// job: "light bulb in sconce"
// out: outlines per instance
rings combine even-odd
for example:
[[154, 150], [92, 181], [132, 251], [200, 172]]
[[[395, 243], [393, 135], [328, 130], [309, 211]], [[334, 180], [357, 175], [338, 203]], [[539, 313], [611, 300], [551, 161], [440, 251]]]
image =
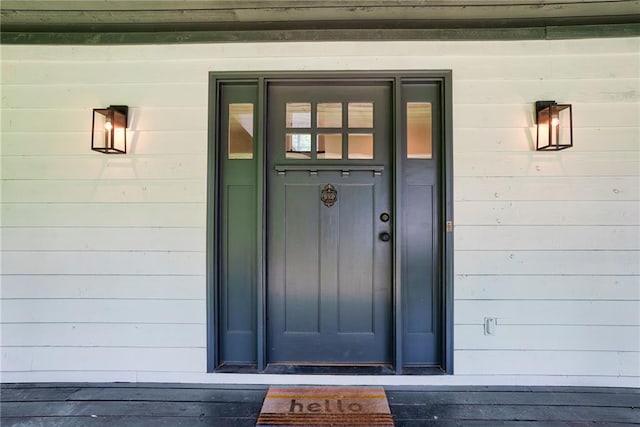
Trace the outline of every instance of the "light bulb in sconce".
[[104, 125], [105, 130], [110, 131], [112, 130], [113, 126], [111, 121], [106, 121]]
[[553, 117], [551, 121], [551, 125], [554, 127], [558, 126], [559, 122], [559, 119], [557, 117]]

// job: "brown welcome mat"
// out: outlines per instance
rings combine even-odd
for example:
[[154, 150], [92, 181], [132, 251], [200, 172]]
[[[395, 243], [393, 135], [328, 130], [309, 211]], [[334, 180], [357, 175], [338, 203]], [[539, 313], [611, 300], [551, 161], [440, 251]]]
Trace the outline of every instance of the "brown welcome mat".
[[303, 426], [371, 426], [393, 427], [393, 420], [383, 387], [270, 387], [266, 396], [256, 426], [270, 427]]

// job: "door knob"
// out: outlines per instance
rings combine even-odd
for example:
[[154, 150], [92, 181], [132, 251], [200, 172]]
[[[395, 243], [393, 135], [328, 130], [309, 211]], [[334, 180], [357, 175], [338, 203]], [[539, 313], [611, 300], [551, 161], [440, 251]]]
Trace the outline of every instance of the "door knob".
[[383, 232], [379, 234], [379, 239], [384, 242], [388, 242], [391, 238], [391, 237], [390, 233], [387, 232]]

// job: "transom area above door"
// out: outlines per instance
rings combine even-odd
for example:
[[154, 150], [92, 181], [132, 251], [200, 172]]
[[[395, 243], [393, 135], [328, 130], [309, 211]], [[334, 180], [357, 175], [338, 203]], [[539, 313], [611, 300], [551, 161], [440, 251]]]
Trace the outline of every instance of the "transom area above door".
[[286, 130], [284, 142], [286, 159], [311, 160], [374, 160], [375, 118], [374, 110], [376, 107], [373, 101], [365, 102], [287, 102], [285, 108], [285, 126]]

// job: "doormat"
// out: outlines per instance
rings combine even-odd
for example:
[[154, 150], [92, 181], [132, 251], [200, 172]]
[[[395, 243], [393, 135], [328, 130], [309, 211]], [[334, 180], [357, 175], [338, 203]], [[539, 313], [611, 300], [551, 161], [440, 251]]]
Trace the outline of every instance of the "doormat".
[[268, 427], [305, 426], [313, 427], [322, 426], [374, 426], [393, 427], [393, 421], [384, 389], [380, 387], [270, 387], [266, 395], [256, 426]]

